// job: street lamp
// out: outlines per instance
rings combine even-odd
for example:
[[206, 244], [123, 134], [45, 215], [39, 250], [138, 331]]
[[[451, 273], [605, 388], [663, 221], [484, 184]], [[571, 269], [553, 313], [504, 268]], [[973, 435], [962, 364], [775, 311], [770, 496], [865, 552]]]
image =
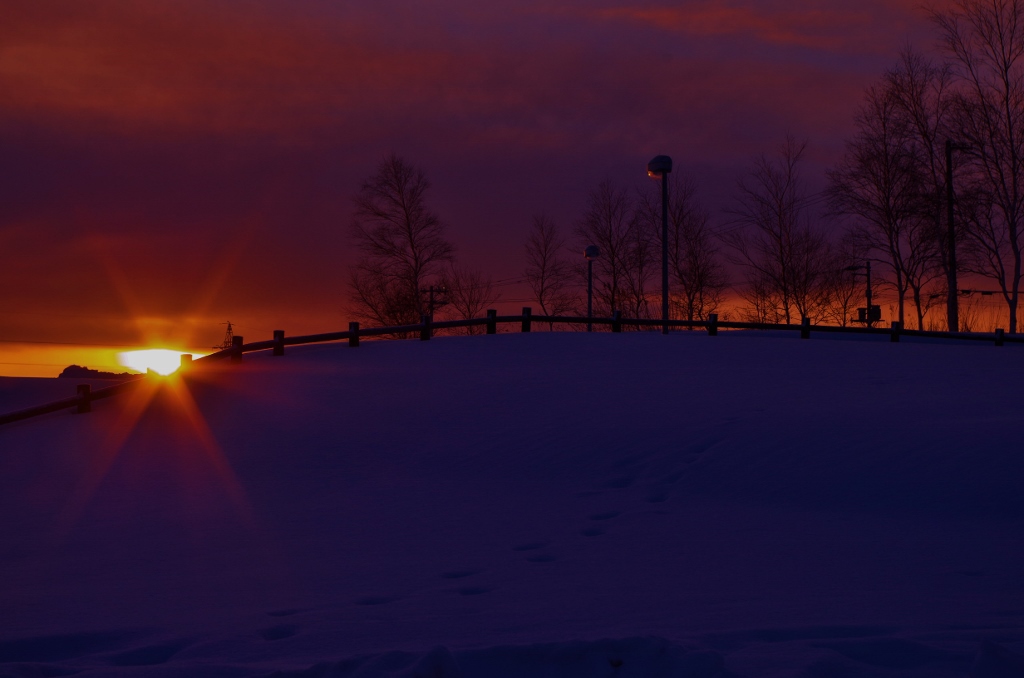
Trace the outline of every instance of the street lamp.
[[587, 327], [587, 332], [592, 332], [592, 322], [590, 322], [592, 315], [592, 291], [593, 275], [592, 273], [593, 261], [600, 256], [600, 250], [598, 246], [594, 245], [590, 245], [585, 248], [584, 255], [587, 260], [588, 272], [587, 303], [587, 316], [588, 320]]
[[668, 270], [668, 252], [667, 248], [668, 232], [668, 174], [672, 169], [672, 159], [666, 155], [658, 155], [648, 163], [647, 170], [650, 177], [661, 179], [662, 195], [662, 306], [663, 334], [668, 334], [669, 330], [668, 321], [669, 317]]
[[970, 145], [955, 143], [947, 137], [945, 144], [946, 178], [946, 185], [948, 217], [948, 237], [947, 306], [947, 323], [949, 332], [959, 332], [958, 318], [956, 240], [954, 224], [954, 198], [952, 160], [954, 150], [970, 150]]

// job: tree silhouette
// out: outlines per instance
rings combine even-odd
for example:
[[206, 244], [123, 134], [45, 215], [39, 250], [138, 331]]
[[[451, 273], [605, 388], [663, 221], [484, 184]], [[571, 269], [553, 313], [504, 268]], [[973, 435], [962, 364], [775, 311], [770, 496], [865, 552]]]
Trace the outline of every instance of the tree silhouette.
[[525, 278], [544, 315], [562, 315], [573, 311], [579, 303], [572, 292], [573, 280], [572, 268], [565, 258], [565, 242], [553, 221], [541, 214], [535, 217], [525, 245], [526, 259]]
[[427, 279], [440, 273], [444, 264], [453, 260], [454, 247], [444, 236], [444, 225], [437, 216], [426, 207], [425, 194], [430, 186], [423, 171], [395, 154], [390, 154], [379, 165], [375, 174], [366, 180], [354, 199], [355, 207], [351, 232], [361, 257], [350, 273], [353, 312], [358, 318], [382, 325], [401, 325], [418, 323], [425, 308], [420, 290]]
[[[485, 311], [498, 301], [501, 295], [496, 289], [491, 278], [478, 271], [467, 269], [451, 261], [441, 273], [440, 283], [445, 292], [447, 314], [461, 320], [465, 320], [482, 317]], [[467, 327], [463, 328], [468, 335], [483, 332], [483, 327]]]
[[775, 159], [762, 155], [755, 159], [753, 168], [738, 184], [737, 206], [732, 210], [737, 226], [722, 238], [734, 250], [734, 260], [747, 269], [747, 300], [752, 303], [760, 320], [792, 322], [794, 310], [800, 316], [814, 319], [820, 307], [820, 283], [826, 265], [827, 243], [823, 236], [811, 228], [806, 215], [808, 200], [800, 180], [799, 167], [806, 145], [787, 137]]
[[845, 155], [836, 167], [828, 171], [829, 186], [827, 191], [831, 213], [854, 217], [854, 235], [864, 251], [880, 255], [893, 274], [892, 284], [897, 294], [897, 312], [899, 323], [905, 323], [905, 300], [909, 289], [913, 288], [919, 329], [923, 329], [922, 287], [940, 276], [938, 242], [930, 209], [928, 176], [924, 174], [913, 124], [900, 104], [897, 93], [887, 82], [867, 88], [863, 105], [855, 117], [856, 133], [847, 143]]
[[1017, 332], [1017, 315], [1021, 280], [1024, 219], [1024, 0], [958, 0], [948, 10], [933, 10], [932, 18], [939, 30], [944, 49], [951, 62], [958, 86], [954, 99], [952, 128], [959, 142], [967, 144], [966, 158], [972, 166], [969, 187], [974, 207], [964, 215], [969, 218], [968, 236], [972, 241], [981, 264], [975, 272], [993, 280], [998, 284], [1009, 311], [1009, 332]]
[[[636, 308], [637, 291], [642, 289], [644, 268], [635, 265], [637, 256], [644, 255], [646, 250], [637, 251], [633, 230], [637, 228], [633, 202], [628, 191], [617, 188], [608, 181], [603, 181], [588, 194], [587, 208], [574, 230], [581, 262], [583, 249], [592, 244], [600, 248], [600, 257], [594, 261], [594, 289], [595, 315], [610, 315], [615, 310], [622, 310], [627, 315], [640, 313], [643, 308]], [[577, 269], [585, 284], [586, 268], [581, 266]]]
[[[696, 184], [683, 173], [670, 174], [668, 240], [668, 255], [671, 283], [674, 294], [675, 315], [689, 321], [706, 320], [709, 313], [716, 313], [722, 301], [726, 283], [725, 269], [720, 257], [717, 236], [711, 226], [708, 212], [696, 197]], [[645, 191], [640, 194], [638, 210], [644, 223], [655, 238], [654, 245], [660, 248], [662, 211], [660, 191]]]

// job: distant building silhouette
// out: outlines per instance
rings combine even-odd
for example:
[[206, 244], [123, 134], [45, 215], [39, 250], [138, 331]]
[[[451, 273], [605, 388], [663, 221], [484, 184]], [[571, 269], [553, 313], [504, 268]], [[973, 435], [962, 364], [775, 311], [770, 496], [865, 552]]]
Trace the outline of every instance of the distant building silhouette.
[[141, 376], [138, 374], [125, 372], [123, 373], [117, 373], [105, 372], [77, 365], [72, 365], [65, 368], [58, 376], [60, 378], [91, 379], [123, 380]]

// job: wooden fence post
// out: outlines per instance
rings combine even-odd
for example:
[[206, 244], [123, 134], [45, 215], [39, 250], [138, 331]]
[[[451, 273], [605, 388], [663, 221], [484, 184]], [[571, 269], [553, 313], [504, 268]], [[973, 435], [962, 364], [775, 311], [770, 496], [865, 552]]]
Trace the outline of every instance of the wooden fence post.
[[91, 411], [91, 386], [88, 384], [77, 385], [77, 395], [79, 400], [77, 406], [77, 413], [87, 413]]
[[242, 349], [243, 343], [243, 337], [235, 334], [232, 339], [232, 348], [231, 361], [235, 363], [240, 363], [243, 359], [243, 353]]
[[486, 334], [496, 334], [497, 327], [496, 324], [496, 314], [498, 312], [494, 309], [490, 309], [486, 311], [487, 322], [486, 329], [487, 327]]
[[800, 333], [801, 339], [809, 339], [810, 335], [810, 318], [806, 317], [803, 317], [801, 323], [801, 328]]
[[273, 335], [273, 356], [284, 356], [284, 330], [274, 330]]
[[622, 324], [621, 320], [622, 314], [621, 310], [617, 310], [613, 312], [612, 323], [611, 329], [613, 333], [620, 333], [622, 328]]
[[898, 321], [893, 321], [891, 325], [891, 332], [890, 339], [891, 343], [897, 343], [900, 341], [901, 323]]
[[350, 334], [349, 339], [349, 347], [359, 347], [359, 338], [358, 334], [359, 330], [359, 322], [349, 322], [349, 330]]
[[995, 346], [1004, 346], [1004, 330], [1001, 328], [995, 328]]
[[531, 331], [532, 317], [532, 307], [523, 307], [523, 315], [522, 326], [521, 331], [527, 333]]
[[709, 336], [717, 336], [718, 330], [718, 313], [712, 313], [708, 315], [707, 330]]
[[180, 354], [180, 360], [179, 371], [185, 372], [192, 367], [193, 363], [193, 354]]
[[424, 313], [421, 317], [421, 328], [420, 337], [421, 341], [428, 341], [431, 337], [430, 316]]

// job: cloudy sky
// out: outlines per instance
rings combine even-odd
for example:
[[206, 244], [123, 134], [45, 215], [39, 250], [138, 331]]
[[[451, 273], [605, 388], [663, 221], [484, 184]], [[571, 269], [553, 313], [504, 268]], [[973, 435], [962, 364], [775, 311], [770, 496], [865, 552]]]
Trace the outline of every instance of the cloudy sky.
[[[202, 347], [218, 341], [228, 318], [254, 341], [281, 327], [290, 334], [344, 327], [345, 270], [354, 257], [348, 234], [354, 192], [391, 150], [425, 169], [433, 185], [429, 204], [445, 219], [462, 261], [504, 280], [522, 275], [522, 247], [532, 215], [545, 212], [568, 231], [583, 208], [587, 190], [606, 177], [626, 186], [643, 182], [645, 162], [658, 152], [673, 155], [678, 169], [694, 174], [712, 211], [721, 211], [751, 156], [773, 150], [787, 133], [809, 141], [808, 183], [814, 186], [824, 168], [837, 159], [863, 89], [891, 66], [905, 43], [931, 48], [927, 16], [917, 0], [524, 0], [403, 2], [395, 0], [15, 0], [4, 5], [0, 44], [0, 340], [128, 344], [160, 342]], [[515, 307], [526, 290], [509, 286], [505, 297]]]

